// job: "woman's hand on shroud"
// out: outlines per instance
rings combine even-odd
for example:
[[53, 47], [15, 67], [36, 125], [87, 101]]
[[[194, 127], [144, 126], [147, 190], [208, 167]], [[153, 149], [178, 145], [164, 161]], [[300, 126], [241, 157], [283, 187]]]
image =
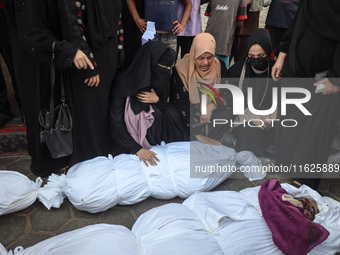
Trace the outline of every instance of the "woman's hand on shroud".
[[158, 102], [159, 101], [159, 97], [158, 96], [154, 90], [155, 89], [151, 89], [151, 92], [141, 92], [137, 94], [136, 95], [136, 96], [139, 100], [140, 101], [144, 103], [149, 103], [149, 104], [153, 103], [154, 104]]
[[142, 148], [136, 153], [138, 157], [142, 160], [147, 167], [149, 166], [148, 163], [152, 166], [157, 166], [156, 160], [158, 163], [159, 161], [160, 160], [156, 157], [156, 153], [152, 151]]
[[87, 65], [88, 66], [93, 70], [94, 68], [93, 64], [91, 62], [85, 54], [80, 50], [79, 49], [76, 53], [75, 57], [73, 61], [74, 65], [79, 69], [87, 69]]
[[96, 76], [89, 78], [85, 80], [85, 84], [86, 84], [91, 87], [93, 86], [97, 87], [99, 84], [100, 80], [99, 75], [96, 75]]
[[314, 84], [314, 86], [316, 86], [320, 84], [325, 84], [325, 87], [323, 91], [322, 92], [323, 96], [324, 95], [336, 94], [340, 92], [340, 87], [335, 85], [328, 80], [328, 78], [326, 78]]

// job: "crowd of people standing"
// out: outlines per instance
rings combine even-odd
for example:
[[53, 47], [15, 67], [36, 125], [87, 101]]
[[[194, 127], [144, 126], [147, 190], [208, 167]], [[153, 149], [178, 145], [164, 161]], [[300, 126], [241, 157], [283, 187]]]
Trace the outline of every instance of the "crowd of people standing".
[[[200, 5], [205, 1], [173, 0], [160, 1], [154, 0], [78, 0], [74, 1], [58, 0], [2, 0], [4, 10], [0, 8], [1, 32], [6, 31], [7, 37], [1, 36], [1, 45], [10, 43], [9, 55], [1, 52], [10, 71], [27, 128], [28, 151], [32, 158], [31, 169], [35, 175], [44, 176], [67, 169], [76, 163], [99, 156], [116, 155], [120, 153], [134, 153], [147, 165], [157, 165], [158, 157], [149, 149], [163, 141], [168, 142], [196, 140], [216, 146], [222, 143], [226, 130], [223, 126], [213, 127], [211, 119], [229, 119], [237, 122], [254, 120], [252, 127], [235, 126], [231, 129], [235, 139], [234, 145], [236, 151], [249, 150], [258, 156], [269, 155], [276, 159], [276, 165], [326, 163], [339, 119], [339, 101], [340, 83], [336, 78], [340, 76], [340, 39], [336, 29], [339, 24], [340, 4], [335, 0], [327, 0], [321, 4], [318, 0], [285, 1], [273, 0], [268, 12], [266, 29], [259, 29], [259, 0], [210, 0], [205, 14], [209, 17], [206, 29], [202, 31]], [[264, 116], [251, 115], [246, 101], [244, 117], [233, 115], [233, 99], [230, 93], [214, 88], [214, 84], [223, 83], [223, 78], [240, 89], [246, 97], [249, 88], [253, 89], [253, 104], [256, 109], [269, 109], [272, 104], [272, 88], [303, 87], [311, 92], [311, 99], [305, 106], [313, 115], [303, 116], [293, 108], [286, 114], [292, 119], [298, 119], [299, 126], [295, 128], [273, 127]], [[55, 98], [59, 97], [61, 80], [65, 83], [66, 95], [73, 120], [73, 154], [57, 159], [52, 158], [48, 149], [40, 139], [41, 128], [38, 117], [40, 109], [49, 107], [52, 55], [56, 70]], [[322, 94], [315, 94], [313, 84], [288, 84], [284, 78], [314, 78], [315, 74], [327, 70], [326, 78], [319, 82], [326, 85]], [[13, 117], [4, 96], [0, 98], [0, 121], [5, 124]], [[155, 22], [156, 35], [154, 39], [142, 45], [142, 37], [148, 21]], [[216, 95], [207, 100], [207, 113], [201, 114], [202, 94]], [[281, 119], [280, 105], [271, 118]], [[316, 188], [318, 184], [318, 178], [306, 184]]]

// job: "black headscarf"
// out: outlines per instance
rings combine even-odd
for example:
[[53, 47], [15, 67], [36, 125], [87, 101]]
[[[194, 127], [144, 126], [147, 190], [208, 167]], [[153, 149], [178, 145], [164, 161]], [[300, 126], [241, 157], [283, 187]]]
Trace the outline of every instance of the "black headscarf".
[[138, 114], [141, 110], [149, 111], [149, 105], [141, 102], [134, 96], [138, 92], [154, 90], [159, 97], [164, 96], [167, 90], [168, 84], [170, 77], [170, 70], [160, 66], [171, 67], [175, 60], [176, 54], [174, 50], [162, 42], [156, 41], [149, 41], [138, 50], [129, 68], [117, 75], [112, 92], [115, 97], [125, 97], [130, 96], [131, 107], [135, 114]]
[[102, 47], [110, 38], [117, 36], [117, 33], [119, 18], [121, 11], [122, 5], [120, 0], [86, 0], [86, 5], [88, 36], [89, 43], [91, 48], [98, 49]]
[[[250, 48], [255, 44], [259, 44], [263, 49], [267, 55], [267, 57], [271, 55], [272, 50], [272, 46], [270, 37], [269, 32], [265, 29], [260, 28], [256, 30], [255, 30], [249, 38], [248, 40], [247, 47], [247, 53], [228, 70], [228, 76], [232, 78], [240, 78], [242, 70], [244, 64], [247, 59]], [[259, 77], [263, 78], [267, 76], [267, 73], [263, 74], [256, 74], [252, 69], [249, 63], [247, 61], [246, 66], [245, 78], [259, 78]], [[271, 59], [269, 59], [269, 71], [270, 73], [272, 67], [275, 62]]]
[[[269, 33], [266, 29], [259, 28], [252, 33], [248, 40], [247, 47], [247, 55], [244, 56], [237, 62], [228, 70], [229, 76], [231, 78], [230, 83], [238, 87], [243, 67], [245, 64], [245, 71], [244, 80], [242, 88], [245, 98], [247, 95], [247, 88], [252, 86], [253, 90], [253, 101], [254, 107], [258, 108], [266, 92], [266, 99], [262, 107], [266, 107], [270, 104], [271, 100], [271, 96], [272, 86], [274, 86], [272, 79], [270, 77], [272, 66], [274, 65], [275, 61], [271, 59], [268, 59], [269, 63], [268, 70], [263, 73], [259, 74], [255, 73], [247, 59], [250, 48], [255, 44], [259, 44], [263, 48], [268, 58], [271, 54], [272, 50], [272, 46], [271, 39]], [[268, 78], [269, 80], [269, 89], [267, 88]], [[257, 78], [255, 79], [249, 79], [251, 78]]]
[[263, 49], [268, 57], [271, 55], [272, 51], [272, 46], [271, 39], [269, 33], [266, 29], [260, 28], [254, 31], [249, 38], [247, 44], [247, 54], [248, 54], [251, 47], [252, 46], [255, 44], [259, 44]]

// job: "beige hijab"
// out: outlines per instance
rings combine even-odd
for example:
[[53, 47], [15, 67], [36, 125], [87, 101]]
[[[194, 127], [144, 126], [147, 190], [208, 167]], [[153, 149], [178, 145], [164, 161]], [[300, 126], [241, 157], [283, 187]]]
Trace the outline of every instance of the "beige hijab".
[[[219, 60], [215, 57], [213, 62], [210, 68], [206, 71], [201, 71], [196, 64], [195, 59], [207, 52], [215, 55], [216, 45], [215, 39], [211, 34], [207, 33], [201, 33], [196, 35], [194, 39], [189, 53], [185, 55], [182, 59], [178, 61], [176, 65], [176, 69], [185, 87], [189, 93], [190, 102], [195, 104], [200, 103], [200, 99], [198, 89], [201, 85], [197, 82], [201, 82], [212, 86], [220, 81], [221, 75], [221, 65]], [[202, 88], [207, 89], [206, 86]]]

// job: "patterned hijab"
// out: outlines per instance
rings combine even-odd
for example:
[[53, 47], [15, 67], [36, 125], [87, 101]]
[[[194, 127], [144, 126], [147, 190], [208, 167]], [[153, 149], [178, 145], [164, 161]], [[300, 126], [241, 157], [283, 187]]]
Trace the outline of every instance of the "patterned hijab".
[[175, 67], [186, 89], [189, 93], [190, 97], [190, 102], [194, 104], [200, 103], [199, 90], [201, 86], [199, 82], [212, 86], [220, 81], [221, 75], [221, 64], [219, 60], [215, 57], [212, 64], [208, 70], [202, 71], [197, 65], [195, 60], [203, 54], [207, 52], [215, 55], [216, 45], [215, 39], [211, 34], [207, 33], [201, 33], [196, 35], [194, 39], [189, 53], [185, 55], [182, 59], [178, 61]]

